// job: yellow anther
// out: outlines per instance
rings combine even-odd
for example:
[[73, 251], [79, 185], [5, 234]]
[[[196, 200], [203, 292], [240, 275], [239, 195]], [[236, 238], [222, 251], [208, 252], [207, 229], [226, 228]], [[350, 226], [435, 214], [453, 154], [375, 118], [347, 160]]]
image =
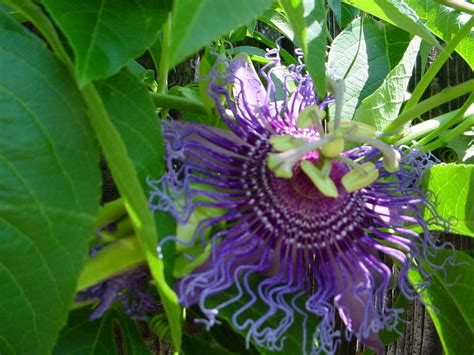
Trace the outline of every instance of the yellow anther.
[[326, 144], [321, 147], [321, 152], [325, 157], [330, 158], [335, 158], [337, 157], [343, 152], [344, 148], [344, 140], [341, 138], [336, 138], [336, 139]]
[[[365, 137], [374, 137], [376, 133], [376, 128], [370, 125], [355, 121], [340, 121], [338, 131], [337, 133], [342, 136], [347, 135], [351, 135]], [[332, 121], [328, 123], [328, 128], [330, 133], [335, 133], [334, 122]]]
[[384, 168], [389, 172], [394, 172], [399, 170], [399, 163], [401, 159], [401, 156], [398, 150], [393, 149], [389, 152], [384, 152], [383, 160]]
[[280, 136], [275, 136], [270, 138], [269, 142], [271, 143], [275, 150], [282, 152], [297, 148], [307, 143], [307, 141], [301, 138], [297, 138], [291, 135], [278, 135]]
[[333, 180], [329, 176], [325, 176], [316, 166], [309, 161], [305, 160], [305, 161], [301, 162], [301, 168], [303, 171], [310, 179], [322, 194], [326, 196], [335, 198], [339, 196], [337, 188]]
[[308, 128], [312, 127], [325, 118], [326, 112], [322, 110], [317, 106], [313, 106], [306, 107], [300, 112], [296, 122], [296, 126], [301, 129]]
[[342, 177], [341, 182], [347, 192], [352, 192], [363, 188], [368, 186], [372, 183], [378, 179], [379, 173], [375, 166], [372, 162], [367, 162], [353, 169], [347, 173]]

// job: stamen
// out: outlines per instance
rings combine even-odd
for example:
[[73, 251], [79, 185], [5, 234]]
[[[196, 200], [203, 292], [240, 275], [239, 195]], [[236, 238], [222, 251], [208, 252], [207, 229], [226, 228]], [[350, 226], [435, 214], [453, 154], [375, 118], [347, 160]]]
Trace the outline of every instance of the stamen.
[[270, 142], [276, 151], [283, 152], [288, 151], [299, 147], [307, 143], [307, 141], [301, 138], [297, 138], [291, 135], [278, 135], [280, 136], [275, 136], [271, 138], [270, 137], [269, 143]]
[[313, 164], [310, 161], [306, 160], [301, 163], [301, 168], [303, 171], [310, 179], [322, 194], [326, 196], [335, 198], [339, 196], [337, 188], [334, 182], [330, 177], [326, 175], [321, 171]]
[[287, 151], [280, 153], [272, 153], [268, 155], [267, 165], [270, 170], [278, 177], [289, 179], [293, 176], [293, 168], [295, 165], [303, 156], [311, 151], [316, 149], [335, 140], [335, 137], [324, 137], [324, 138], [311, 142], [307, 142], [307, 143], [297, 148]]
[[[352, 135], [366, 137], [375, 137], [376, 132], [377, 134], [376, 128], [370, 125], [355, 121], [342, 121], [339, 123], [338, 134], [342, 136], [348, 135]], [[335, 133], [334, 121], [328, 122], [328, 129], [329, 133]]]
[[335, 99], [335, 114], [333, 122], [334, 122], [334, 129], [337, 133], [341, 120], [342, 109], [344, 102], [345, 84], [343, 79], [335, 79], [329, 78], [327, 85], [330, 92], [334, 95]]
[[347, 173], [342, 177], [341, 182], [347, 192], [353, 192], [361, 189], [368, 186], [376, 180], [378, 179], [379, 173], [375, 166], [372, 162], [368, 162], [361, 165]]
[[303, 109], [299, 114], [296, 123], [297, 127], [302, 129], [309, 128], [320, 123], [321, 120], [325, 118], [326, 112], [322, 110], [317, 106], [313, 105], [314, 106], [309, 106]]
[[341, 138], [336, 138], [336, 139], [329, 143], [322, 146], [321, 151], [321, 152], [325, 157], [330, 158], [335, 158], [337, 157], [343, 152], [344, 148], [344, 140]]
[[399, 163], [401, 158], [400, 153], [389, 145], [377, 139], [369, 137], [356, 136], [352, 135], [348, 135], [344, 137], [344, 138], [350, 141], [371, 145], [375, 147], [381, 151], [383, 155], [383, 159], [384, 167], [388, 172], [394, 172], [399, 170]]

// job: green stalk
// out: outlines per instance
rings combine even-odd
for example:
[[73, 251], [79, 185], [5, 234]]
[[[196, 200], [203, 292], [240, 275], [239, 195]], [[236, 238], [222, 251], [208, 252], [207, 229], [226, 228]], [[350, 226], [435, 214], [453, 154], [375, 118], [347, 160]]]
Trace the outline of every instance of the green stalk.
[[436, 140], [422, 147], [423, 151], [427, 152], [445, 146], [449, 141], [467, 131], [470, 127], [474, 125], [474, 114], [470, 114], [472, 115], [467, 116], [464, 121], [457, 126], [440, 137]]
[[170, 13], [167, 20], [163, 26], [163, 38], [161, 52], [158, 74], [158, 93], [162, 94], [166, 94], [168, 90], [168, 74], [169, 68], [170, 50], [170, 46], [172, 18]]
[[437, 132], [439, 127], [449, 120], [458, 113], [459, 110], [455, 110], [431, 119], [424, 121], [409, 128], [407, 135], [397, 141], [395, 145], [411, 144], [412, 141], [425, 136], [436, 130]]
[[129, 236], [119, 239], [100, 250], [95, 255], [90, 257], [86, 262], [78, 280], [77, 291], [81, 291], [96, 284], [146, 262], [144, 253], [140, 247], [138, 240], [133, 234]]
[[471, 105], [474, 100], [474, 93], [472, 93], [460, 109], [456, 110], [456, 114], [449, 119], [445, 122], [437, 129], [419, 141], [420, 145], [425, 145], [437, 137], [451, 127], [456, 124], [463, 120], [464, 116], [466, 112], [471, 106]]
[[449, 87], [444, 89], [439, 93], [421, 102], [409, 110], [405, 111], [387, 126], [384, 130], [385, 133], [393, 133], [415, 118], [428, 111], [436, 107], [452, 100], [458, 97], [474, 91], [474, 79], [472, 79], [463, 83], [453, 87]]
[[181, 348], [182, 327], [181, 322], [181, 309], [176, 295], [165, 279], [163, 260], [158, 258], [156, 248], [158, 240], [154, 220], [148, 207], [148, 203], [133, 165], [128, 155], [127, 149], [119, 133], [110, 119], [100, 96], [93, 84], [87, 84], [81, 90], [83, 98], [89, 110], [89, 120], [101, 146], [123, 200], [126, 209], [153, 277], [157, 285], [157, 289], [169, 320], [175, 349], [179, 352]]
[[405, 105], [403, 111], [407, 111], [417, 104], [421, 97], [432, 81], [441, 68], [450, 56], [460, 41], [464, 38], [470, 33], [471, 29], [474, 24], [474, 18], [471, 18], [456, 34], [447, 44], [443, 49], [435, 61], [431, 65], [423, 76], [418, 84], [414, 90], [410, 98]]
[[198, 114], [207, 116], [208, 114], [203, 104], [193, 101], [191, 101], [185, 98], [166, 94], [160, 93], [155, 93], [151, 92], [149, 93], [157, 107], [168, 109], [177, 109], [183, 111], [190, 112]]
[[438, 3], [456, 10], [459, 11], [472, 15], [474, 15], [474, 5], [468, 2], [469, 1], [451, 0], [434, 0]]
[[99, 209], [98, 216], [96, 222], [96, 228], [100, 228], [105, 226], [117, 220], [126, 215], [126, 211], [122, 197], [113, 201], [107, 203]]

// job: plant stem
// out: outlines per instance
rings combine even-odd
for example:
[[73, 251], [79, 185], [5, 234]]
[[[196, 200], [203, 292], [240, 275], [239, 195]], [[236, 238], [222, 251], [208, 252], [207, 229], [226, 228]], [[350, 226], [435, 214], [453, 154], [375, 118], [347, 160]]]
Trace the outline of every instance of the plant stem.
[[455, 111], [456, 113], [448, 120], [442, 123], [439, 128], [429, 134], [419, 141], [420, 145], [425, 145], [429, 142], [436, 138], [439, 134], [444, 132], [452, 126], [460, 122], [464, 117], [465, 112], [469, 109], [474, 99], [474, 93], [472, 93], [461, 108]]
[[100, 228], [105, 226], [110, 223], [114, 222], [126, 214], [126, 211], [123, 200], [124, 199], [120, 198], [113, 201], [107, 203], [100, 208], [96, 222], [96, 228]]
[[471, 18], [456, 34], [447, 44], [443, 49], [435, 61], [431, 65], [423, 76], [411, 95], [411, 97], [405, 105], [402, 111], [407, 111], [417, 104], [421, 97], [443, 65], [447, 60], [461, 40], [467, 36], [470, 33], [471, 29], [474, 24], [474, 18]]
[[472, 115], [467, 116], [464, 121], [454, 128], [438, 138], [438, 139], [422, 147], [423, 151], [428, 152], [426, 151], [434, 150], [443, 146], [447, 144], [449, 141], [467, 131], [470, 127], [474, 125], [474, 114], [470, 114]]
[[167, 109], [177, 109], [182, 111], [194, 113], [207, 116], [208, 114], [203, 104], [180, 97], [161, 93], [157, 93], [149, 92], [156, 106]]
[[393, 133], [416, 117], [440, 105], [450, 101], [458, 97], [474, 91], [474, 79], [472, 79], [463, 83], [453, 87], [449, 87], [444, 89], [439, 93], [421, 102], [409, 110], [405, 111], [387, 126], [384, 130], [385, 133]]
[[77, 291], [83, 290], [96, 284], [119, 274], [138, 265], [146, 262], [145, 254], [142, 252], [138, 239], [133, 235], [127, 237], [121, 238], [101, 249], [95, 255], [90, 257], [86, 262], [78, 281]]
[[167, 20], [163, 26], [163, 38], [162, 43], [160, 60], [158, 74], [158, 93], [162, 94], [166, 94], [168, 90], [168, 73], [169, 69], [170, 49], [170, 42], [172, 19], [170, 13]]
[[438, 3], [456, 10], [473, 15], [474, 15], [474, 5], [468, 2], [469, 1], [449, 0], [434, 0]]

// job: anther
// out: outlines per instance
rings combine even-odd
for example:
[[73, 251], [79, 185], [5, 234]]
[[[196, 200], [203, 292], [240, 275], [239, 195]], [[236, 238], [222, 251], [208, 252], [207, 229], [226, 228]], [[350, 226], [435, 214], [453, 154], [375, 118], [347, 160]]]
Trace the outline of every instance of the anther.
[[341, 182], [347, 192], [352, 192], [363, 188], [368, 186], [372, 183], [378, 179], [379, 173], [375, 166], [372, 162], [367, 162], [353, 169], [347, 173], [342, 177]]
[[339, 196], [337, 188], [333, 180], [329, 176], [325, 176], [316, 166], [306, 159], [305, 161], [301, 162], [301, 167], [302, 171], [306, 174], [322, 194], [326, 196], [335, 198]]

